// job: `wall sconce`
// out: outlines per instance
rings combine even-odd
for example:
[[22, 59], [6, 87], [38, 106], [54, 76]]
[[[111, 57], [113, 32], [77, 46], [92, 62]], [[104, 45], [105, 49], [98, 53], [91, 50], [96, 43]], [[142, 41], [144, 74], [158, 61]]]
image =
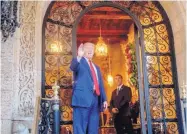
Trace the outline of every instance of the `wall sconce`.
[[107, 77], [107, 81], [110, 87], [111, 86], [113, 85], [113, 78], [111, 74], [110, 73]]

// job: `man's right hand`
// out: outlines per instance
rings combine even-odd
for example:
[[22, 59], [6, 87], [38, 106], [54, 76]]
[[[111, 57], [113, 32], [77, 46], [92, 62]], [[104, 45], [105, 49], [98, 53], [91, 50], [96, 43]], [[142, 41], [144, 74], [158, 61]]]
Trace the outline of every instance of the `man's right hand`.
[[116, 108], [112, 108], [112, 112], [114, 113], [118, 113], [120, 111]]
[[84, 51], [83, 46], [84, 48], [83, 44], [81, 44], [78, 49], [78, 57], [83, 57], [84, 53]]

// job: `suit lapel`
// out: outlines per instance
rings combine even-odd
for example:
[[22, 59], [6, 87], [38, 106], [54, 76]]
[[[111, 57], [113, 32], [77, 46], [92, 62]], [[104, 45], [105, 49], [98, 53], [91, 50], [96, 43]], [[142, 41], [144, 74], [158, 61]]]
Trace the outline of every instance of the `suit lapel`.
[[120, 94], [124, 88], [124, 85], [122, 85], [119, 92], [118, 91], [118, 96], [117, 94], [117, 90], [119, 89], [116, 88], [115, 96], [117, 97], [117, 101], [120, 97], [118, 97], [122, 95]]
[[119, 101], [118, 103], [119, 96], [118, 98], [119, 93], [117, 96], [117, 89], [115, 89], [115, 90], [114, 94], [115, 92], [114, 97], [114, 102], [116, 107], [118, 107]]
[[81, 59], [83, 59], [83, 63], [85, 66], [90, 75], [92, 80], [93, 80], [91, 72], [90, 67], [88, 64], [88, 63], [84, 57]]
[[115, 89], [115, 90], [114, 94], [115, 93], [114, 95], [115, 101], [116, 99], [119, 94], [117, 96], [117, 89]]
[[119, 92], [118, 91], [118, 96], [120, 92], [124, 89], [124, 85], [122, 85]]

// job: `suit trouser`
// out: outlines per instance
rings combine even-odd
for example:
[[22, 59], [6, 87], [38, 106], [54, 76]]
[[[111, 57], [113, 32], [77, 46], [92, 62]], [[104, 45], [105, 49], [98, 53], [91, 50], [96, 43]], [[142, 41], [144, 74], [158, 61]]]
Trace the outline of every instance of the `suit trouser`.
[[133, 134], [133, 128], [132, 124], [131, 119], [129, 116], [125, 116], [121, 115], [118, 114], [114, 119], [114, 124], [117, 134]]
[[83, 107], [73, 107], [73, 133], [76, 134], [87, 134], [85, 133], [92, 134], [98, 134], [99, 124], [99, 113], [98, 100], [98, 96], [94, 95], [92, 99], [92, 102], [91, 107], [87, 108]]

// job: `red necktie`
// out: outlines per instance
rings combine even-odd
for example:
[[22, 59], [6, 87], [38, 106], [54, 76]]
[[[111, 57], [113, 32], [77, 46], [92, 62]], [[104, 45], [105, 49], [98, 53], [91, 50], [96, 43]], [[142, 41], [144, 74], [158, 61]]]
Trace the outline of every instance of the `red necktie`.
[[89, 59], [91, 74], [92, 72], [92, 76], [94, 83], [95, 87], [94, 91], [95, 89], [96, 95], [98, 95], [99, 97], [100, 93], [99, 86], [97, 78], [96, 73], [93, 66], [91, 61]]

